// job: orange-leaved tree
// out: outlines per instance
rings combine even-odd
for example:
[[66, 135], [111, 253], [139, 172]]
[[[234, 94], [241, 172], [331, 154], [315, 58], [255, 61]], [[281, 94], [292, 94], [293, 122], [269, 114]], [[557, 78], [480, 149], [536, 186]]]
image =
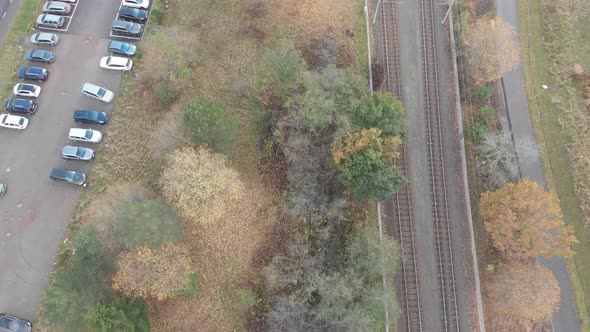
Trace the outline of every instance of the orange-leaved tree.
[[[484, 284], [485, 294], [489, 300], [490, 311], [494, 317], [493, 322], [499, 322], [492, 325], [504, 326], [508, 324], [529, 326], [534, 322], [542, 321], [551, 317], [560, 299], [560, 288], [552, 272], [545, 267], [535, 263], [531, 264], [525, 264], [518, 262], [498, 266], [497, 270], [487, 278]], [[501, 330], [497, 328], [492, 330]]]
[[126, 296], [130, 297], [155, 298], [160, 301], [165, 300], [176, 295], [182, 294], [188, 287], [192, 273], [191, 262], [188, 250], [180, 245], [164, 245], [158, 249], [153, 250], [146, 246], [141, 246], [131, 251], [125, 252], [120, 255], [117, 260], [117, 265], [118, 269], [113, 279], [113, 289], [120, 291]]
[[507, 259], [525, 259], [538, 256], [551, 256], [555, 255], [570, 257], [574, 254], [570, 246], [577, 242], [574, 236], [572, 227], [565, 225], [557, 197], [552, 193], [545, 192], [538, 184], [528, 179], [524, 179], [518, 183], [510, 183], [495, 191], [487, 192], [482, 195], [480, 202], [480, 213], [483, 219], [486, 231], [490, 234], [495, 248]]
[[468, 65], [469, 75], [475, 84], [479, 85], [499, 79], [503, 74], [515, 68], [520, 61], [520, 52], [519, 47], [515, 39], [515, 33], [512, 27], [500, 18], [492, 19], [483, 16], [470, 26], [463, 39], [464, 49], [464, 54]]

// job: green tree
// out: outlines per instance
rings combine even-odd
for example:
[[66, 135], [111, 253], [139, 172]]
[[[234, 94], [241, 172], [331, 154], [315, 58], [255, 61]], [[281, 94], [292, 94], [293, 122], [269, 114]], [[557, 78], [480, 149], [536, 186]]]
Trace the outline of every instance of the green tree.
[[286, 97], [296, 85], [300, 74], [306, 67], [306, 63], [297, 51], [292, 41], [287, 40], [283, 40], [278, 48], [271, 50], [267, 50], [262, 61], [263, 73], [263, 77], [266, 81], [267, 85], [276, 87], [280, 96]]
[[175, 209], [168, 206], [158, 198], [153, 200], [145, 200], [138, 202], [129, 202], [122, 205], [120, 209], [121, 222], [119, 228], [123, 243], [127, 249], [133, 249], [140, 245], [147, 245], [152, 247], [156, 247], [165, 242], [169, 243], [177, 241], [182, 236], [182, 227], [177, 218]]
[[393, 166], [389, 160], [385, 160], [382, 152], [377, 150], [368, 149], [355, 154], [351, 158], [341, 162], [339, 169], [341, 173], [341, 181], [353, 194], [356, 200], [361, 201], [373, 200], [378, 201], [385, 199], [395, 191], [405, 180], [399, 170]]
[[141, 331], [146, 332], [150, 330], [150, 325], [147, 317], [147, 313], [144, 302], [140, 299], [135, 298], [131, 299], [125, 298], [119, 298], [107, 304], [99, 304], [87, 311], [83, 318], [87, 329], [93, 332], [108, 332], [112, 331], [129, 332]]
[[43, 316], [50, 325], [60, 326], [66, 330], [82, 330], [83, 315], [100, 301], [110, 297], [110, 291], [106, 279], [110, 273], [108, 265], [101, 255], [102, 248], [96, 237], [96, 230], [91, 226], [83, 226], [78, 232], [73, 246], [72, 255], [66, 265], [57, 269], [45, 290], [41, 305]]
[[350, 114], [355, 125], [361, 128], [377, 128], [381, 130], [385, 136], [396, 136], [403, 137], [407, 130], [403, 106], [399, 100], [390, 94], [382, 92], [378, 92], [371, 96], [366, 96]]
[[226, 114], [224, 105], [219, 102], [194, 99], [183, 106], [183, 123], [185, 128], [190, 135], [194, 144], [198, 146], [205, 145], [218, 152], [226, 152], [230, 150], [236, 142], [239, 131], [239, 122], [234, 118]]

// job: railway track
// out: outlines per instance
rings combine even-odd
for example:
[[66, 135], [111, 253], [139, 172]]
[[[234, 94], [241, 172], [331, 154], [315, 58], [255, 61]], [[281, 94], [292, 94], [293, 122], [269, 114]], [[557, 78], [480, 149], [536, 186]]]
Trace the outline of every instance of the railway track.
[[420, 11], [422, 27], [422, 38], [425, 91], [425, 107], [427, 118], [427, 139], [429, 150], [428, 158], [432, 192], [432, 209], [435, 228], [435, 241], [438, 255], [437, 260], [439, 276], [443, 315], [442, 319], [444, 331], [459, 331], [453, 262], [448, 209], [446, 181], [445, 180], [443, 148], [442, 144], [439, 93], [436, 56], [436, 46], [434, 36], [434, 21], [433, 0], [420, 0]]
[[[412, 210], [411, 201], [411, 189], [409, 183], [399, 188], [392, 200], [394, 215], [394, 234], [400, 242], [402, 257], [400, 278], [402, 285], [400, 297], [403, 308], [401, 323], [405, 331], [423, 331], [422, 323], [418, 275], [416, 264]], [[383, 51], [385, 62], [384, 84], [383, 89], [395, 95], [401, 99], [401, 87], [399, 83], [399, 61], [397, 31], [395, 24], [395, 5], [392, 1], [384, 2], [380, 5], [381, 30], [383, 38]], [[404, 144], [400, 150], [400, 155], [394, 161], [404, 176], [408, 178], [408, 166], [406, 160], [406, 147]]]

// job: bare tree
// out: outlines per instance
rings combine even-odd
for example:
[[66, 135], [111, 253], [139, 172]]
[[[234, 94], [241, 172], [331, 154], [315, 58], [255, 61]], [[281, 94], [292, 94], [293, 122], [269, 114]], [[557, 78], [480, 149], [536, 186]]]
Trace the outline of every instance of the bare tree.
[[[515, 145], [509, 131], [504, 130], [497, 132], [488, 132], [484, 134], [482, 141], [477, 147], [479, 157], [477, 165], [480, 172], [487, 180], [489, 184], [496, 187], [500, 187], [509, 182], [516, 181], [519, 177], [519, 162], [522, 164], [538, 157], [538, 149], [535, 143], [529, 140], [522, 141]], [[521, 160], [517, 159], [520, 155]]]

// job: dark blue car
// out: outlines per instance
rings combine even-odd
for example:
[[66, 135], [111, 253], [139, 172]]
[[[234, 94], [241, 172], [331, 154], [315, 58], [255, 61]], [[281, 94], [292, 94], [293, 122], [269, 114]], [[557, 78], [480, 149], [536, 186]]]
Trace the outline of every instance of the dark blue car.
[[134, 21], [136, 22], [143, 23], [147, 20], [148, 16], [148, 12], [146, 10], [124, 6], [122, 6], [119, 11], [119, 16], [124, 20]]
[[18, 98], [10, 98], [6, 101], [4, 109], [9, 112], [20, 113], [30, 115], [37, 111], [38, 104], [34, 101], [26, 99]]
[[43, 82], [47, 80], [48, 78], [48, 72], [46, 69], [38, 67], [30, 67], [24, 66], [19, 69], [18, 74], [18, 78], [26, 80], [38, 81]]
[[84, 123], [99, 124], [103, 125], [106, 124], [109, 118], [105, 112], [92, 111], [84, 110], [75, 110], [73, 117], [74, 121], [78, 123]]
[[29, 50], [26, 54], [26, 59], [29, 61], [48, 63], [52, 63], [54, 61], [55, 57], [54, 53], [48, 51], [37, 49], [33, 50]]
[[136, 51], [136, 46], [132, 44], [116, 41], [111, 41], [109, 44], [108, 49], [111, 54], [117, 54], [122, 55], [131, 56], [135, 55]]

